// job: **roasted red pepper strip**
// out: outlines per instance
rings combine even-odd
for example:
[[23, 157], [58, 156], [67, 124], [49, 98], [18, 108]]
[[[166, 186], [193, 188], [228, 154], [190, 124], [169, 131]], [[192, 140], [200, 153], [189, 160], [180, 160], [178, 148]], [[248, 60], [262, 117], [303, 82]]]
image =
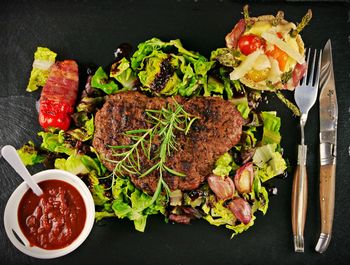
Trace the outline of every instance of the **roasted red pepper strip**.
[[79, 80], [78, 71], [78, 66], [76, 62], [71, 60], [66, 60], [61, 62], [56, 62], [52, 67], [50, 74], [41, 94], [40, 102], [39, 123], [45, 129], [52, 127], [67, 130], [70, 125], [71, 115], [74, 111], [74, 107], [78, 92], [78, 84]]

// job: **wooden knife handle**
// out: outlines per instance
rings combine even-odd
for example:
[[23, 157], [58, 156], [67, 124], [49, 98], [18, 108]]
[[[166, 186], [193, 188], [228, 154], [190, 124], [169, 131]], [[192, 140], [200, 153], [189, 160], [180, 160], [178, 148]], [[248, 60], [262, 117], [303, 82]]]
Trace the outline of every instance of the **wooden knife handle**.
[[[294, 244], [295, 252], [304, 252], [304, 229], [306, 217], [307, 209], [307, 173], [305, 165], [297, 165], [294, 175], [292, 193], [292, 225], [294, 240]], [[302, 175], [302, 171], [305, 173]], [[301, 184], [301, 190], [299, 189]]]
[[331, 237], [332, 233], [332, 229], [334, 214], [335, 192], [335, 188], [336, 164], [329, 164], [327, 165], [321, 165], [320, 170], [320, 202], [321, 224], [321, 233], [315, 249], [317, 252], [321, 253], [325, 252], [330, 242]]
[[331, 164], [329, 165], [322, 165], [320, 168], [320, 201], [321, 223], [321, 233], [327, 234], [331, 235], [332, 231], [332, 227], [334, 214], [335, 187], [335, 182], [336, 164]]

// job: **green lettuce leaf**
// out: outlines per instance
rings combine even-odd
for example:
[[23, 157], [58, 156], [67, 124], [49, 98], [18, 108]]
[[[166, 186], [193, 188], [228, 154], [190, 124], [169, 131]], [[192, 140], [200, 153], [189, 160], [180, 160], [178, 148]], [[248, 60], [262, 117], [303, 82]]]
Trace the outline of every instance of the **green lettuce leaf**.
[[37, 150], [35, 147], [34, 143], [31, 141], [29, 141], [29, 142], [21, 147], [17, 152], [25, 166], [30, 166], [35, 165], [41, 163], [45, 160], [45, 156], [41, 155], [39, 155]]
[[267, 211], [269, 203], [269, 200], [268, 193], [265, 187], [261, 186], [261, 189], [259, 191], [259, 206], [258, 210], [259, 210], [265, 215]]
[[242, 139], [245, 139], [243, 145], [244, 150], [247, 150], [255, 147], [257, 143], [257, 139], [255, 135], [256, 129], [256, 127], [252, 126], [250, 127], [247, 128], [249, 129], [243, 130], [242, 135], [244, 138]]
[[209, 201], [203, 205], [202, 209], [206, 215], [202, 217], [212, 225], [218, 226], [225, 225], [229, 225], [234, 226], [236, 219], [234, 215], [229, 209], [222, 205], [222, 202], [217, 202], [214, 196], [210, 195], [207, 200]]
[[231, 164], [233, 160], [231, 155], [228, 153], [226, 153], [219, 157], [215, 164], [215, 169], [214, 167], [213, 173], [218, 176], [228, 176], [231, 170], [232, 170], [232, 166], [229, 164]]
[[102, 219], [111, 217], [115, 217], [115, 214], [113, 212], [103, 211], [96, 211], [95, 214], [95, 220], [98, 221], [102, 220]]
[[234, 231], [231, 236], [231, 239], [238, 234], [239, 234], [247, 230], [252, 226], [254, 225], [254, 222], [256, 218], [255, 215], [252, 215], [252, 217], [249, 223], [247, 224], [241, 223], [237, 225], [227, 225], [225, 226], [226, 228]]
[[223, 83], [222, 83], [218, 80], [215, 78], [210, 76], [208, 79], [208, 84], [205, 90], [204, 95], [205, 96], [211, 96], [212, 93], [223, 94], [225, 88]]
[[[98, 176], [103, 176], [106, 171], [106, 169], [103, 165], [99, 160], [98, 158], [93, 158], [87, 155], [73, 153], [67, 159], [63, 158], [57, 158], [55, 161], [55, 168], [65, 170], [70, 172], [76, 175], [81, 174], [88, 174], [92, 172]], [[92, 184], [96, 184], [99, 182], [95, 179], [94, 178]]]
[[277, 117], [275, 112], [262, 112], [263, 124], [264, 124], [263, 129], [263, 134], [262, 143], [265, 144], [271, 144], [276, 143], [274, 144], [279, 144], [281, 140], [281, 136], [279, 130], [280, 130], [281, 122], [280, 118], [278, 116]]
[[[229, 75], [229, 71], [226, 69], [228, 68], [220, 67], [219, 71], [221, 79], [222, 79], [224, 86], [224, 91], [226, 92], [227, 98], [227, 99], [231, 100], [233, 97], [233, 90], [231, 86], [232, 81], [230, 80]], [[236, 87], [235, 89], [237, 90]]]
[[99, 67], [93, 76], [91, 82], [91, 86], [95, 88], [101, 89], [103, 91], [107, 94], [113, 94], [117, 92], [118, 90], [118, 86], [113, 80], [109, 80], [108, 76], [105, 72], [102, 67]]
[[110, 201], [110, 198], [106, 196], [106, 192], [105, 188], [101, 185], [100, 186], [99, 181], [96, 175], [95, 171], [90, 171], [88, 176], [89, 180], [89, 181], [92, 185], [90, 190], [92, 194], [94, 201], [95, 205], [102, 206], [106, 203]]
[[154, 80], [160, 72], [162, 63], [168, 58], [167, 54], [164, 53], [160, 51], [154, 50], [151, 55], [147, 57], [147, 61], [144, 62], [146, 63], [142, 63], [143, 68], [139, 71], [138, 75], [140, 79], [141, 84], [150, 90]]
[[133, 70], [130, 65], [130, 62], [124, 57], [119, 61], [113, 64], [111, 68], [110, 75], [110, 77], [112, 77], [116, 79], [125, 89], [130, 90], [136, 87], [136, 86], [138, 82], [138, 78], [134, 71]]
[[152, 91], [155, 93], [159, 93], [165, 95], [169, 95], [176, 94], [178, 90], [178, 86], [181, 84], [181, 80], [175, 70], [179, 65], [179, 61], [180, 59], [176, 56], [170, 56], [164, 52], [155, 50], [150, 56], [146, 57], [147, 61], [141, 65], [144, 66], [138, 74], [139, 78], [144, 90]]
[[38, 47], [35, 53], [34, 54], [34, 59], [33, 66], [30, 77], [28, 85], [26, 90], [29, 92], [35, 91], [36, 90], [40, 87], [44, 86], [48, 78], [50, 72], [51, 66], [55, 63], [55, 59], [57, 55], [56, 53], [47, 48], [42, 47]]
[[228, 67], [234, 68], [238, 66], [241, 61], [240, 59], [239, 59], [241, 55], [238, 51], [226, 48], [219, 48], [211, 52], [210, 60], [212, 61], [216, 60], [217, 61], [222, 65]]
[[239, 223], [241, 224], [236, 224], [236, 218], [230, 210], [224, 206], [222, 201], [217, 201], [213, 195], [210, 195], [207, 200], [209, 200], [202, 207], [202, 209], [206, 215], [202, 217], [212, 225], [219, 226], [224, 225], [228, 229], [233, 230], [231, 238], [240, 233], [245, 231], [254, 224], [255, 217], [253, 213], [251, 220], [248, 224]]
[[251, 197], [247, 199], [252, 200], [254, 201], [252, 209], [253, 211], [254, 212], [258, 210], [262, 212], [265, 215], [267, 211], [269, 203], [268, 193], [265, 187], [261, 185], [261, 181], [259, 177], [256, 174], [254, 177], [253, 188], [252, 192], [248, 195]]
[[[61, 158], [57, 158], [55, 161], [55, 168], [71, 172], [72, 174], [79, 175], [83, 177], [87, 177], [92, 195], [94, 200], [95, 205], [103, 206], [110, 201], [110, 198], [106, 196], [106, 191], [104, 186], [100, 185], [99, 182], [98, 176], [103, 176], [106, 170], [97, 158], [95, 159], [90, 157], [90, 156], [78, 154], [71, 154], [67, 159]], [[99, 217], [101, 220], [102, 216]]]
[[261, 168], [272, 158], [272, 154], [274, 153], [277, 146], [276, 144], [269, 144], [257, 148], [255, 153], [253, 157], [253, 163], [259, 167]]
[[64, 170], [76, 175], [81, 174], [88, 174], [89, 172], [88, 168], [85, 165], [82, 161], [82, 157], [84, 156], [77, 154], [71, 154], [67, 159], [63, 158], [57, 158], [55, 161], [55, 168], [58, 169]]
[[256, 171], [258, 175], [262, 182], [264, 182], [274, 177], [283, 173], [287, 168], [286, 163], [281, 154], [276, 149], [278, 144], [269, 144], [257, 148], [253, 157], [253, 163], [257, 166]]
[[63, 153], [69, 155], [75, 153], [75, 149], [71, 145], [65, 138], [65, 131], [61, 130], [57, 132], [50, 132], [52, 131], [44, 132], [39, 132], [38, 135], [42, 137], [42, 141], [41, 148], [50, 152], [57, 153]]
[[91, 113], [95, 112], [98, 107], [102, 105], [104, 101], [104, 97], [101, 96], [97, 97], [92, 97], [86, 96], [81, 99], [76, 108], [77, 111], [80, 112], [84, 112]]
[[241, 114], [244, 119], [247, 119], [249, 115], [250, 111], [249, 104], [248, 106], [248, 101], [246, 97], [242, 97], [240, 101], [236, 106], [238, 110]]
[[131, 67], [136, 73], [140, 80], [143, 89], [158, 95], [171, 95], [179, 93], [183, 96], [190, 96], [198, 93], [203, 89], [207, 89], [207, 73], [211, 68], [214, 63], [209, 61], [203, 56], [197, 53], [185, 49], [179, 40], [172, 40], [168, 42], [164, 42], [156, 38], [154, 38], [139, 44], [137, 50], [131, 58]]
[[72, 130], [67, 131], [67, 134], [71, 135], [74, 138], [80, 141], [84, 142], [92, 139], [93, 138], [94, 130], [94, 118], [92, 114], [90, 119], [86, 112], [81, 112], [79, 113], [75, 113], [79, 120], [78, 122], [80, 126], [79, 127]]
[[162, 195], [158, 196], [154, 203], [152, 203], [152, 197], [134, 187], [129, 178], [125, 178], [115, 177], [114, 182], [112, 189], [112, 192], [114, 200], [112, 204], [112, 208], [115, 214], [119, 218], [127, 218], [134, 222], [135, 230], [142, 232], [145, 230], [147, 218], [150, 215], [160, 213], [165, 214], [166, 197]]
[[167, 53], [170, 52], [174, 49], [178, 51], [174, 53], [180, 53], [186, 56], [190, 61], [193, 57], [193, 59], [197, 59], [201, 56], [197, 53], [189, 51], [184, 48], [183, 47], [181, 42], [179, 39], [173, 40], [168, 41], [170, 42], [164, 42], [157, 38], [153, 38], [151, 39], [139, 44], [137, 50], [133, 55], [131, 59], [131, 67], [135, 70], [139, 68], [145, 57], [149, 56], [153, 51], [157, 50], [161, 50]]

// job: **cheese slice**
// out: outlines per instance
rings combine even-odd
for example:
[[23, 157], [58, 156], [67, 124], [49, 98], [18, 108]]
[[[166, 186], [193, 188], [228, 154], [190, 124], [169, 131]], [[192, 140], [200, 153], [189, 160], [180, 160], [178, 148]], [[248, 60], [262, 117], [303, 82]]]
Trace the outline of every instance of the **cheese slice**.
[[262, 70], [266, 69], [271, 67], [271, 64], [269, 58], [264, 54], [260, 55], [259, 55], [255, 62], [253, 66], [253, 68], [259, 71]]
[[271, 29], [272, 25], [269, 21], [256, 21], [252, 26], [252, 27], [245, 32], [244, 35], [249, 34], [254, 34], [260, 36], [262, 33], [267, 31]]
[[267, 32], [263, 32], [261, 36], [268, 42], [269, 42], [275, 45], [280, 49], [286, 53], [292, 58], [298, 62], [299, 64], [303, 64], [305, 62], [305, 58], [296, 50], [287, 43], [279, 38], [275, 35]]
[[277, 83], [277, 82], [281, 81], [281, 76], [282, 72], [280, 71], [279, 66], [277, 60], [270, 58], [271, 68], [269, 75], [267, 79], [273, 84]]
[[230, 79], [233, 80], [237, 80], [244, 76], [245, 74], [253, 68], [255, 62], [260, 55], [264, 54], [264, 52], [260, 49], [259, 49], [248, 55], [244, 61], [230, 73]]
[[296, 28], [295, 24], [290, 22], [285, 24], [280, 24], [275, 27], [275, 32], [278, 32], [282, 34], [284, 38], [288, 35], [291, 30]]

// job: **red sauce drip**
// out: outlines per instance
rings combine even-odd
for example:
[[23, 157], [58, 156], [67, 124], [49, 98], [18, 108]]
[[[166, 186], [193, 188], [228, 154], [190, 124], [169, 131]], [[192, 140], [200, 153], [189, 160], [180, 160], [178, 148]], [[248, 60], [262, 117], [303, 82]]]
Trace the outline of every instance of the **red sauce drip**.
[[32, 246], [35, 246], [46, 249], [59, 249], [70, 245], [79, 235], [83, 229], [86, 218], [86, 208], [82, 197], [75, 187], [63, 181], [57, 180], [48, 180], [38, 183], [43, 191], [43, 195], [37, 197], [30, 189], [26, 192], [20, 202], [18, 209], [18, 219], [21, 230]]

